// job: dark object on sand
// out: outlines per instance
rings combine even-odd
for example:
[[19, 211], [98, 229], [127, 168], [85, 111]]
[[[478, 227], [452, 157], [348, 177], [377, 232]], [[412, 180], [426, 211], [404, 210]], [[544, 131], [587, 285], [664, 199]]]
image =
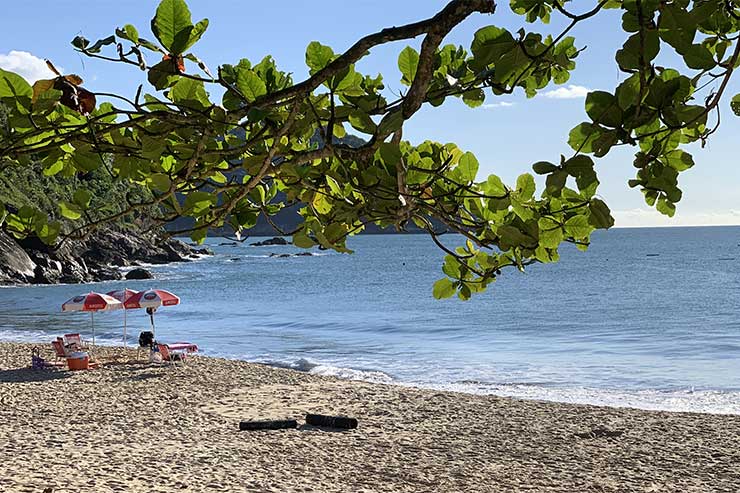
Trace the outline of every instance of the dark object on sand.
[[136, 268], [129, 271], [126, 275], [126, 279], [130, 280], [149, 279], [153, 278], [153, 274], [149, 271], [143, 268]]
[[260, 421], [241, 421], [239, 424], [240, 431], [272, 430], [287, 429], [294, 429], [298, 426], [296, 420], [262, 420]]
[[154, 342], [154, 337], [153, 332], [149, 331], [142, 331], [139, 336], [138, 344], [140, 348], [147, 348], [149, 349], [153, 348]]
[[576, 436], [580, 438], [591, 439], [606, 437], [607, 438], [620, 437], [623, 433], [622, 431], [610, 430], [603, 426], [596, 426], [591, 431], [579, 433], [575, 433], [575, 437]]
[[357, 419], [343, 416], [331, 416], [315, 414], [306, 414], [306, 423], [313, 426], [330, 428], [353, 429], [358, 428], [358, 423]]

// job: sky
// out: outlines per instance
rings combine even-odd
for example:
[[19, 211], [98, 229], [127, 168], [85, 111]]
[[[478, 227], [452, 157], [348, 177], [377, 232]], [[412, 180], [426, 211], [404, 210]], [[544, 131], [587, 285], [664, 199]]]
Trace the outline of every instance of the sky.
[[[587, 47], [577, 59], [577, 67], [567, 84], [548, 87], [539, 97], [527, 99], [520, 93], [495, 98], [489, 91], [484, 106], [472, 110], [453, 97], [440, 108], [422, 108], [406, 126], [403, 137], [417, 143], [428, 139], [454, 143], [478, 156], [480, 163], [479, 179], [495, 172], [510, 185], [536, 161], [559, 162], [559, 155], [572, 153], [567, 143], [569, 129], [588, 119], [583, 108], [586, 92], [597, 89], [612, 91], [623, 78], [615, 66], [614, 53], [626, 39], [618, 12], [609, 10], [573, 29], [577, 47]], [[330, 46], [337, 52], [344, 51], [359, 38], [383, 28], [416, 21], [432, 16], [447, 3], [441, 0], [344, 0], [300, 0], [264, 2], [189, 0], [194, 22], [207, 16], [211, 25], [193, 52], [211, 68], [246, 57], [255, 63], [268, 54], [297, 81], [307, 77], [304, 48], [314, 39]], [[51, 2], [3, 2], [0, 20], [0, 68], [15, 71], [30, 80], [51, 76], [42, 60], [48, 58], [65, 73], [75, 73], [85, 78], [85, 87], [94, 91], [133, 95], [146, 76], [133, 67], [87, 58], [74, 51], [69, 42], [78, 34], [94, 41], [114, 33], [114, 29], [128, 23], [135, 25], [142, 37], [153, 39], [148, 25], [158, 1], [62, 0]], [[610, 205], [618, 227], [740, 224], [740, 167], [737, 162], [735, 141], [740, 133], [740, 120], [729, 110], [729, 99], [740, 90], [740, 81], [730, 83], [722, 109], [722, 126], [704, 148], [691, 147], [697, 166], [681, 174], [680, 185], [685, 194], [673, 219], [666, 218], [645, 205], [641, 192], [626, 185], [636, 170], [631, 165], [635, 149], [623, 147], [596, 161], [601, 183], [599, 194]], [[453, 31], [444, 42], [463, 45], [468, 50], [475, 31], [487, 25], [557, 34], [565, 23], [554, 15], [551, 25], [527, 24], [522, 17], [512, 14], [506, 1], [501, 1], [494, 15], [473, 15]], [[396, 56], [408, 44], [419, 47], [420, 39], [377, 47], [356, 66], [364, 74], [382, 73], [387, 89], [397, 94], [402, 90]], [[572, 1], [573, 11], [587, 10], [594, 2]], [[668, 66], [677, 64], [671, 54], [660, 54], [659, 62]]]

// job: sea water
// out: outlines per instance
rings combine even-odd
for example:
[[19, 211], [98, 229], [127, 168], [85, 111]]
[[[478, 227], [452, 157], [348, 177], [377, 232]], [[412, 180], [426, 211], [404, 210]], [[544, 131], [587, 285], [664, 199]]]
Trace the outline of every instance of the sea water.
[[[314, 250], [314, 255], [283, 258], [271, 255], [301, 251], [293, 246], [249, 246], [253, 239], [234, 245], [213, 237], [206, 242], [217, 254], [194, 262], [150, 267], [157, 279], [153, 280], [0, 289], [0, 338], [11, 340], [46, 340], [73, 330], [90, 337], [90, 315], [60, 312], [60, 305], [74, 294], [94, 290], [165, 288], [181, 296], [181, 305], [159, 309], [155, 316], [157, 339], [198, 343], [204, 354], [254, 361], [345, 378], [483, 394], [651, 409], [740, 414], [740, 227], [709, 227], [701, 228], [619, 229], [595, 233], [587, 253], [564, 246], [559, 264], [531, 265], [524, 274], [509, 268], [486, 292], [467, 301], [432, 299], [432, 283], [441, 277], [443, 254], [426, 235], [363, 235], [349, 239], [352, 255]], [[109, 344], [121, 344], [123, 312], [98, 313], [95, 318], [97, 341]], [[139, 333], [150, 325], [143, 310], [127, 311], [131, 345]], [[444, 239], [451, 246], [463, 240], [450, 235]]]

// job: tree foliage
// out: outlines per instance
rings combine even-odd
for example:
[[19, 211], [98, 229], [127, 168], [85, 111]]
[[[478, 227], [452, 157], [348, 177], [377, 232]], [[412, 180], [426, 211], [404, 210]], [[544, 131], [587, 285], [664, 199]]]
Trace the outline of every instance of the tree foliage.
[[[599, 181], [594, 162], [618, 146], [633, 146], [635, 175], [628, 185], [640, 189], [649, 205], [671, 217], [682, 195], [677, 176], [695, 164], [685, 145], [704, 141], [717, 129], [721, 101], [740, 55], [738, 0], [603, 0], [575, 13], [576, 3], [558, 0], [511, 0], [510, 8], [530, 23], [546, 23], [555, 15], [568, 19], [567, 27], [555, 37], [521, 29], [515, 33], [495, 24], [476, 31], [469, 47], [443, 44], [448, 33], [470, 15], [495, 14], [493, 0], [454, 0], [430, 19], [364, 36], [342, 54], [314, 40], [305, 51], [310, 77], [297, 83], [268, 56], [256, 62], [244, 58], [211, 71], [193, 50], [208, 27], [208, 19], [194, 23], [184, 0], [162, 0], [150, 25], [154, 38], [144, 39], [135, 26], [127, 25], [94, 43], [78, 35], [71, 43], [82, 55], [130, 65], [146, 72], [151, 89], [138, 88], [134, 95], [108, 95], [101, 105], [78, 76], [68, 75], [31, 85], [15, 73], [0, 70], [0, 99], [5, 117], [0, 121], [0, 164], [3, 170], [39, 163], [43, 175], [76, 176], [104, 168], [115, 180], [146, 188], [148, 192], [104, 214], [89, 215], [90, 201], [82, 189], [59, 205], [59, 214], [75, 222], [68, 228], [51, 227], [46, 214], [30, 205], [10, 214], [0, 205], [6, 228], [17, 236], [34, 234], [51, 243], [81, 236], [106, 223], [143, 209], [163, 224], [183, 215], [194, 219], [191, 238], [202, 242], [210, 228], [228, 225], [237, 232], [254, 225], [261, 214], [268, 219], [288, 204], [302, 203], [303, 224], [289, 233], [298, 247], [317, 245], [348, 253], [345, 240], [371, 223], [404, 229], [410, 222], [425, 230], [446, 254], [442, 270], [447, 277], [434, 284], [433, 296], [466, 298], [485, 289], [506, 267], [556, 261], [563, 241], [587, 248], [592, 231], [614, 225], [608, 207], [597, 195]], [[526, 172], [508, 186], [497, 176], [479, 177], [477, 157], [453, 145], [429, 141], [413, 143], [403, 139], [403, 125], [424, 105], [439, 106], [452, 97], [474, 108], [488, 99], [522, 90], [530, 98], [549, 85], [567, 82], [580, 51], [570, 33], [574, 26], [601, 14], [604, 9], [620, 9], [625, 42], [614, 57], [623, 79], [613, 91], [591, 91], [585, 101], [587, 120], [571, 129], [568, 142], [574, 154], [532, 164], [533, 173], [545, 176], [545, 189], [537, 191], [534, 177]], [[354, 65], [376, 46], [423, 36], [420, 51], [408, 46], [399, 51], [398, 66], [406, 92], [390, 99], [381, 75], [361, 74]], [[463, 234], [465, 244], [451, 250], [438, 239], [445, 231]], [[655, 61], [661, 52], [674, 52], [682, 62], [678, 67], [663, 67]], [[336, 142], [350, 131], [366, 139], [359, 147]], [[740, 114], [740, 96], [731, 100], [732, 110]], [[219, 102], [211, 99], [209, 90], [223, 94]]]

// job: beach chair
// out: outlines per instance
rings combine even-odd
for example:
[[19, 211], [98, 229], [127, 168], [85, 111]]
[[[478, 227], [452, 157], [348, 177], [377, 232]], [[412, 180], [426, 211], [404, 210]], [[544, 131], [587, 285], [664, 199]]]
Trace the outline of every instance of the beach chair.
[[73, 333], [69, 334], [65, 334], [63, 340], [64, 340], [64, 344], [67, 349], [76, 350], [81, 350], [86, 348], [82, 341], [81, 337], [79, 333]]
[[64, 358], [65, 362], [67, 357], [67, 352], [65, 348], [63, 338], [58, 338], [51, 343], [53, 347], [57, 361]]
[[185, 359], [185, 355], [182, 353], [174, 353], [170, 351], [169, 347], [165, 344], [156, 344], [163, 362], [168, 361], [174, 365], [176, 361], [180, 361], [184, 363]]

